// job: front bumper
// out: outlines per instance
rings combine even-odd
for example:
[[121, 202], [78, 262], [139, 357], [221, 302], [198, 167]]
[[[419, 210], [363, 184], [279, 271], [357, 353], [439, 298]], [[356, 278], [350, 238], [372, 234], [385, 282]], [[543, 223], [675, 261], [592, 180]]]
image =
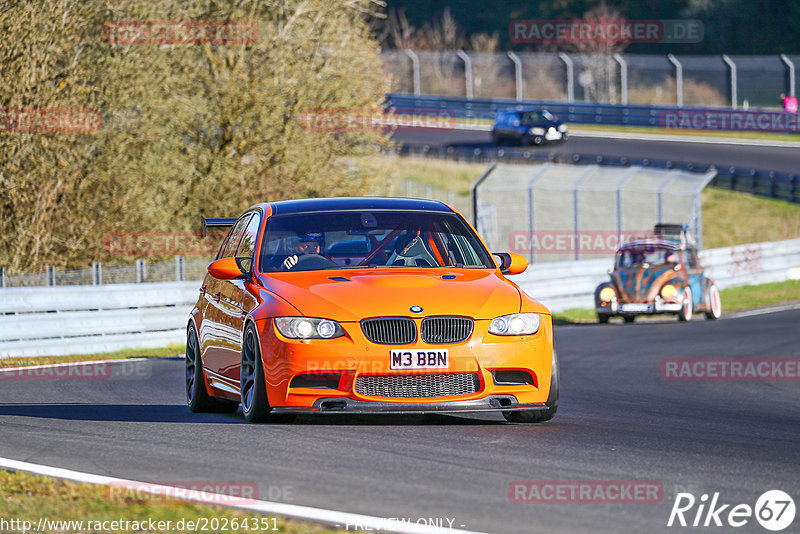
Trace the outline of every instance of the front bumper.
[[[420, 341], [402, 347], [373, 344], [365, 338], [358, 323], [341, 323], [346, 336], [325, 340], [293, 340], [282, 337], [269, 319], [257, 322], [260, 338], [269, 403], [277, 412], [412, 413], [429, 412], [510, 411], [518, 409], [536, 409], [547, 400], [550, 388], [553, 342], [552, 322], [549, 315], [542, 315], [540, 330], [535, 334], [527, 336], [496, 336], [488, 333], [489, 320], [475, 320], [472, 335], [467, 341], [447, 346], [450, 356], [449, 368], [430, 370], [391, 370], [389, 363], [390, 349], [435, 349], [443, 346], [426, 344]], [[367, 395], [357, 392], [356, 379], [360, 376], [424, 375], [431, 373], [475, 373], [479, 383], [476, 391], [464, 394], [436, 397], [387, 397]], [[294, 377], [309, 373], [336, 373], [342, 376], [335, 388], [291, 387]], [[496, 370], [526, 370], [533, 376], [533, 383], [496, 383], [492, 373]]]
[[548, 409], [545, 403], [536, 403], [520, 404], [513, 395], [493, 395], [482, 399], [477, 399], [466, 401], [434, 402], [380, 402], [355, 400], [344, 397], [334, 397], [317, 399], [311, 407], [277, 407], [272, 409], [276, 413], [342, 413], [365, 414], [405, 414], [440, 413], [498, 412], [525, 410], [544, 410]]

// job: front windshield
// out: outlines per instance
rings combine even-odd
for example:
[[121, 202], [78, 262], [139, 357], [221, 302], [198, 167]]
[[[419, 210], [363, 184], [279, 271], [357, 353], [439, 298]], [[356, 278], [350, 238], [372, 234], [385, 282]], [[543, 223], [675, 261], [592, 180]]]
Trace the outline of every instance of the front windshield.
[[260, 270], [265, 273], [276, 272], [378, 267], [417, 268], [452, 267], [461, 268], [495, 268], [495, 264], [473, 231], [456, 214], [401, 211], [377, 211], [373, 212], [344, 211], [282, 215], [271, 217], [266, 230], [260, 253]]
[[637, 247], [633, 248], [627, 248], [617, 253], [616, 267], [621, 268], [625, 268], [642, 265], [643, 264], [656, 265], [668, 263], [678, 263], [678, 251], [670, 248], [654, 247]]
[[551, 121], [555, 120], [554, 116], [545, 110], [540, 111], [534, 111], [526, 112], [522, 114], [521, 122], [524, 124], [534, 124], [541, 123], [547, 121]]

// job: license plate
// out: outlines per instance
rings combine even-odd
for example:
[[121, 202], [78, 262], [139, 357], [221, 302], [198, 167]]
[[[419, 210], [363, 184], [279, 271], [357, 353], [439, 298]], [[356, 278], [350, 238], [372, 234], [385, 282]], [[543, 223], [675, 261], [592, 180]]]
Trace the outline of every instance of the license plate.
[[620, 308], [624, 312], [648, 312], [652, 309], [650, 304], [640, 303], [630, 303], [626, 304], [622, 304]]
[[390, 369], [444, 369], [449, 367], [449, 356], [448, 349], [422, 350], [390, 349]]

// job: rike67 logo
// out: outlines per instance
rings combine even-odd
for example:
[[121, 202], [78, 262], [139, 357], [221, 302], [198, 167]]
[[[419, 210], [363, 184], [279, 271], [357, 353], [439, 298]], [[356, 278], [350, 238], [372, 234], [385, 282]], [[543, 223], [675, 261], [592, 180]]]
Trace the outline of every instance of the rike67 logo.
[[764, 493], [757, 499], [754, 508], [747, 504], [733, 504], [721, 502], [719, 492], [715, 492], [710, 499], [708, 494], [703, 494], [698, 500], [692, 493], [678, 493], [666, 526], [696, 527], [723, 526], [737, 528], [748, 524], [753, 517], [765, 529], [776, 532], [784, 530], [793, 522], [796, 512], [795, 504], [791, 496], [782, 490], [771, 490]]

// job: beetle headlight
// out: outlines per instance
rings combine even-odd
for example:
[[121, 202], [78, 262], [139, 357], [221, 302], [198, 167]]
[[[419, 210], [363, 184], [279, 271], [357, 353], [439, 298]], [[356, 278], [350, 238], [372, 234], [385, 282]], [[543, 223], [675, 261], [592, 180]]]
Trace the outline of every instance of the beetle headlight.
[[609, 302], [615, 298], [616, 294], [613, 288], [609, 287], [605, 287], [599, 292], [599, 297], [602, 302]]
[[666, 299], [670, 299], [674, 297], [677, 293], [677, 289], [673, 284], [668, 284], [663, 286], [660, 293], [661, 293], [662, 298]]
[[492, 320], [489, 328], [489, 332], [496, 335], [528, 335], [536, 333], [540, 325], [540, 317], [538, 313], [518, 313], [498, 317]]
[[535, 135], [544, 135], [545, 133], [545, 129], [540, 127], [534, 127], [530, 129], [530, 134]]
[[279, 332], [285, 337], [295, 339], [328, 339], [343, 336], [344, 331], [339, 323], [335, 321], [327, 319], [300, 317], [279, 317], [275, 319], [275, 324]]

